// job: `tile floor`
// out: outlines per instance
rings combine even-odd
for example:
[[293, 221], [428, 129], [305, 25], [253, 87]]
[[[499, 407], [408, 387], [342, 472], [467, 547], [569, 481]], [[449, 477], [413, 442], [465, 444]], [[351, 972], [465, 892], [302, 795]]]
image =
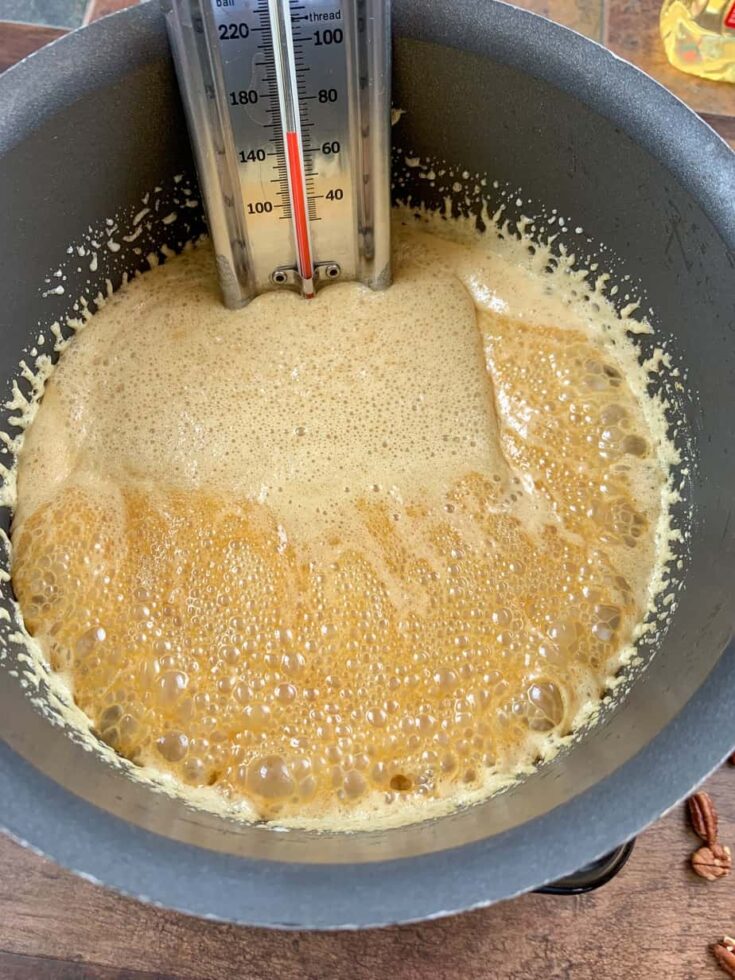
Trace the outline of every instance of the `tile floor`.
[[87, 0], [0, 0], [0, 20], [37, 24], [71, 29], [81, 25], [87, 4]]

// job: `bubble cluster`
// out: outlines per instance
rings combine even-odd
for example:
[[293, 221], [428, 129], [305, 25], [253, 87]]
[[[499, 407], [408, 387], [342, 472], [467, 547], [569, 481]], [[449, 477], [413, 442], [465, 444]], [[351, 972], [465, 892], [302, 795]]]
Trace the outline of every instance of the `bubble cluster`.
[[54, 669], [69, 675], [77, 703], [90, 717], [101, 738], [131, 760], [169, 768], [188, 784], [217, 786], [227, 797], [247, 796], [265, 816], [337, 811], [378, 792], [386, 806], [399, 797], [445, 797], [457, 786], [479, 785], [487, 770], [517, 766], [534, 747], [534, 734], [566, 732], [582, 697], [598, 695], [603, 672], [630, 631], [637, 609], [629, 587], [604, 552], [578, 545], [551, 526], [531, 535], [513, 513], [495, 510], [497, 490], [474, 474], [454, 485], [442, 511], [414, 504], [393, 513], [383, 504], [360, 500], [351, 537], [305, 547], [281, 545], [276, 520], [266, 507], [199, 492], [121, 489], [118, 500], [106, 502], [81, 488], [70, 488], [27, 521], [18, 542], [13, 578], [29, 630], [44, 644]]
[[[257, 360], [243, 384], [246, 395], [264, 391], [259, 418], [274, 404], [274, 422], [253, 435], [280, 470], [258, 494], [262, 466], [250, 446], [247, 467], [233, 455], [244, 434], [214, 402], [214, 382], [197, 389], [190, 374], [173, 386], [176, 345], [205, 354], [204, 340], [180, 334], [195, 299], [182, 286], [182, 275], [205, 276], [203, 258], [195, 253], [156, 272], [145, 332], [160, 327], [170, 346], [157, 368], [143, 356], [143, 413], [129, 391], [120, 406], [127, 443], [113, 437], [115, 374], [106, 383], [102, 365], [114, 362], [128, 297], [111, 304], [114, 328], [102, 333], [107, 306], [69, 348], [34, 426], [48, 433], [51, 414], [70, 445], [62, 455], [31, 434], [25, 477], [28, 505], [14, 528], [13, 583], [29, 630], [65, 678], [100, 738], [134, 763], [165, 769], [189, 786], [212, 786], [228, 800], [248, 799], [265, 819], [338, 819], [359, 809], [412, 811], [483, 788], [491, 774], [512, 773], [541, 755], [550, 737], [568, 734], [582, 705], [599, 698], [646, 607], [662, 478], [643, 415], [622, 372], [599, 338], [576, 328], [527, 321], [493, 301], [465, 309], [480, 287], [469, 280], [443, 305], [427, 292], [418, 330], [383, 351], [377, 322], [371, 335], [365, 307], [360, 335], [367, 346], [333, 357], [315, 379], [304, 385], [284, 350], [280, 369]], [[402, 268], [417, 268], [438, 249], [414, 234], [402, 259], [398, 240], [398, 303]], [[358, 409], [388, 397], [398, 374], [397, 404], [354, 421], [353, 387]], [[73, 387], [93, 369], [102, 381], [82, 405]], [[297, 448], [310, 441], [334, 456], [330, 468]], [[215, 335], [205, 339], [225, 356], [218, 331], [231, 330], [217, 306]], [[53, 471], [48, 458], [66, 467], [63, 480], [30, 480]], [[370, 315], [395, 317], [398, 309], [379, 298]], [[379, 362], [368, 379], [358, 369], [366, 350]], [[424, 468], [411, 468], [413, 432]], [[178, 415], [181, 445], [166, 446]], [[121, 376], [136, 377], [132, 351]], [[129, 292], [145, 302], [145, 278]], [[159, 428], [151, 408], [157, 403], [166, 420]], [[315, 362], [301, 357], [304, 373], [316, 372]], [[433, 392], [442, 410], [423, 407]], [[442, 329], [431, 331], [431, 306]], [[221, 422], [228, 437], [210, 435]]]
[[640, 599], [649, 577], [655, 549], [654, 530], [659, 511], [658, 493], [661, 485], [661, 464], [651, 446], [643, 416], [622, 374], [603, 348], [577, 331], [549, 327], [543, 330], [501, 317], [483, 316], [488, 363], [498, 397], [508, 414], [502, 444], [509, 460], [532, 480], [533, 490], [547, 501], [567, 532], [578, 533], [592, 545], [606, 546], [625, 571]]

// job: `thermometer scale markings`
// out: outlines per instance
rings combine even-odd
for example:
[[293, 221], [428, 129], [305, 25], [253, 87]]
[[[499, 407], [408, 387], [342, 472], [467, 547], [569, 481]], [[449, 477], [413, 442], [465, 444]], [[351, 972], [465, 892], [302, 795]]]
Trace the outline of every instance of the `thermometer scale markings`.
[[[303, 30], [312, 18], [331, 17], [342, 23], [343, 5], [332, 0], [327, 7], [309, 0], [244, 0], [243, 9], [224, 10], [213, 5], [228, 96], [228, 109], [235, 138], [249, 238], [258, 245], [256, 258], [262, 259], [257, 278], [278, 284], [300, 281], [303, 294], [310, 299], [315, 293], [316, 264], [313, 224], [322, 220], [316, 201], [326, 199], [330, 204], [330, 228], [322, 235], [321, 270], [329, 279], [338, 277], [342, 268], [350, 269], [350, 238], [354, 235], [350, 178], [345, 162], [335, 166], [346, 137], [345, 101], [347, 94], [344, 56], [339, 48], [345, 38], [343, 29]], [[312, 146], [311, 135], [315, 127], [309, 112], [310, 103], [318, 105], [319, 146]], [[287, 241], [272, 226], [276, 219], [288, 220], [291, 238]], [[256, 146], [258, 129], [270, 133], [265, 146]], [[303, 51], [306, 44], [319, 48], [318, 57], [312, 46], [308, 58]], [[333, 172], [337, 178], [333, 186], [324, 186]], [[262, 245], [270, 239], [269, 259]], [[312, 86], [307, 85], [307, 73], [311, 73]], [[235, 88], [243, 83], [251, 88]]]
[[325, 280], [358, 279], [375, 288], [384, 288], [390, 280], [389, 248], [390, 168], [389, 99], [389, 0], [162, 0], [184, 102], [226, 306], [239, 307], [260, 293], [282, 286], [298, 288], [309, 298]]
[[314, 276], [302, 139], [296, 59], [291, 20], [291, 0], [269, 0], [269, 8], [282, 131], [285, 135], [286, 145], [285, 158], [289, 198], [297, 255], [298, 272], [302, 281], [302, 290], [306, 298], [314, 297]]

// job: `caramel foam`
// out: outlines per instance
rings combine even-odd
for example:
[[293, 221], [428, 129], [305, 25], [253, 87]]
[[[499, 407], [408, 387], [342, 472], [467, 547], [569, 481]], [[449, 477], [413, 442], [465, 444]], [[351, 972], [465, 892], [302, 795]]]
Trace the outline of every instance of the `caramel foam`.
[[417, 819], [526, 766], [571, 730], [584, 705], [597, 701], [643, 620], [665, 551], [659, 533], [667, 472], [661, 432], [652, 427], [631, 345], [621, 360], [622, 329], [610, 343], [611, 308], [578, 308], [561, 279], [509, 260], [483, 242], [450, 241], [401, 224], [395, 232], [395, 285], [381, 295], [354, 283], [325, 287], [311, 303], [285, 292], [261, 296], [242, 312], [224, 310], [213, 288], [211, 252], [201, 245], [130, 284], [109, 301], [64, 352], [25, 440], [18, 475], [12, 580], [29, 629], [105, 742], [137, 763], [167, 770], [187, 786], [212, 786], [227, 800], [247, 799], [264, 818], [338, 826], [401, 808], [404, 820]]

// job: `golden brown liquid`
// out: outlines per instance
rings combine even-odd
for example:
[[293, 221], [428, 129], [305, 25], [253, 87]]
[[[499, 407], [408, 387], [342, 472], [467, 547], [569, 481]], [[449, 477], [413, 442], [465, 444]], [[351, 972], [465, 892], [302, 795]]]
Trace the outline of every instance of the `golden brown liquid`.
[[[129, 759], [169, 770], [189, 786], [213, 786], [230, 799], [247, 798], [265, 818], [312, 819], [336, 826], [357, 811], [379, 815], [402, 806], [412, 819], [428, 815], [432, 800], [454, 799], [536, 759], [552, 735], [565, 735], [585, 702], [599, 698], [645, 610], [657, 553], [655, 539], [664, 474], [641, 407], [603, 335], [519, 270], [508, 302], [469, 302], [462, 288], [443, 311], [435, 296], [422, 329], [413, 332], [400, 296], [421, 316], [428, 271], [441, 253], [447, 291], [479, 266], [485, 287], [499, 269], [476, 251], [406, 230], [399, 235], [394, 300], [377, 299], [350, 285], [329, 300], [356, 332], [337, 345], [326, 326], [332, 306], [291, 319], [285, 328], [302, 333], [295, 345], [243, 335], [243, 314], [224, 312], [207, 290], [210, 257], [200, 248], [136, 282], [98, 315], [66, 352], [32, 428], [19, 474], [19, 519], [14, 530], [13, 582], [27, 624], [104, 740]], [[191, 410], [195, 378], [171, 390], [193, 323], [211, 318], [207, 346], [225, 339], [232, 360], [244, 356], [240, 397], [252, 406], [262, 394], [278, 421], [264, 437], [265, 414], [247, 416], [252, 438], [266, 447], [252, 457], [228, 453], [249, 438], [243, 429], [187, 470], [165, 427]], [[245, 313], [260, 332], [304, 308], [301, 299], [275, 297]], [[261, 461], [280, 439], [273, 456], [283, 472], [267, 484]], [[301, 446], [316, 428], [316, 449], [334, 457], [328, 465]], [[216, 414], [211, 390], [196, 412], [197, 425], [209, 425], [202, 404]], [[362, 403], [360, 371], [377, 363]], [[330, 418], [350, 419], [351, 406], [361, 418], [330, 432]], [[393, 413], [364, 418], [393, 397]], [[146, 325], [127, 337], [118, 329], [133, 320]], [[83, 387], [95, 370], [103, 379], [98, 390]], [[137, 406], [129, 379], [143, 377]], [[154, 369], [145, 344], [163, 352]], [[32, 437], [62, 431], [66, 442]], [[527, 294], [532, 298], [523, 316], [514, 313]], [[437, 353], [451, 331], [451, 351]], [[209, 380], [215, 365], [199, 363]], [[264, 343], [262, 364], [252, 351]]]

